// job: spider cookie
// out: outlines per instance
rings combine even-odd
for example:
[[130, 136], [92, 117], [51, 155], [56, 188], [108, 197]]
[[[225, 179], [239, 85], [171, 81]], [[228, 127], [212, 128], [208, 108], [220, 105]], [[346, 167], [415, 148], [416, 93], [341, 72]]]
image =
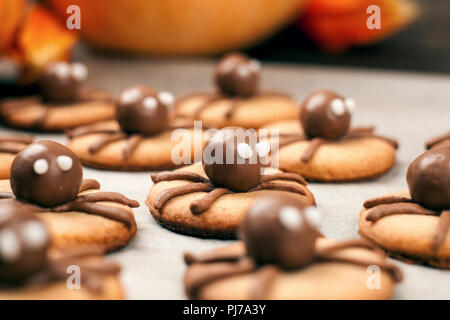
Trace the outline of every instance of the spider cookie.
[[410, 192], [404, 191], [395, 193], [368, 200], [364, 204], [364, 208], [361, 212], [359, 224], [361, 236], [368, 238], [393, 256], [411, 262], [426, 264], [436, 267], [450, 269], [450, 148], [432, 148], [413, 161], [408, 168], [406, 178]]
[[307, 188], [305, 180], [299, 174], [283, 172], [274, 168], [263, 168], [264, 158], [270, 150], [267, 142], [262, 141], [258, 142], [255, 130], [247, 130], [244, 136], [244, 129], [228, 127], [219, 131], [210, 138], [205, 145], [202, 162], [198, 162], [192, 165], [170, 172], [153, 173], [151, 177], [154, 182], [146, 201], [151, 213], [158, 223], [171, 230], [199, 237], [228, 238], [235, 238], [237, 230], [249, 207], [257, 197], [279, 194], [291, 194], [300, 201], [310, 205], [316, 203], [312, 194]]
[[[118, 276], [120, 269], [118, 265], [104, 261], [100, 256], [102, 252], [93, 248], [85, 248], [57, 254], [49, 251], [51, 238], [46, 225], [28, 210], [28, 206], [13, 200], [2, 200], [0, 204], [0, 299], [97, 299], [119, 299], [123, 297], [122, 289]], [[69, 283], [74, 286], [79, 285], [78, 290], [71, 290], [68, 286], [68, 279], [75, 271], [76, 266], [80, 275], [79, 283]]]
[[[122, 92], [116, 106], [116, 121], [103, 122], [78, 128], [68, 131], [70, 141], [68, 146], [81, 160], [85, 165], [102, 169], [134, 171], [145, 170], [158, 170], [176, 167], [187, 162], [192, 163], [195, 153], [195, 148], [201, 149], [203, 142], [203, 130], [194, 128], [193, 120], [172, 118], [169, 111], [173, 102], [173, 96], [167, 92], [157, 92], [150, 88], [142, 86], [136, 86]], [[185, 135], [180, 138], [171, 138], [176, 129], [185, 129]], [[190, 151], [175, 159], [173, 154], [174, 150], [186, 150]]]
[[247, 128], [258, 128], [273, 121], [298, 118], [299, 110], [294, 100], [287, 94], [270, 91], [263, 91], [259, 89], [260, 63], [241, 54], [235, 53], [226, 56], [220, 60], [215, 69], [214, 78], [218, 93], [194, 93], [177, 100], [175, 107], [176, 116], [193, 118], [202, 121], [205, 126], [217, 128], [222, 128], [228, 126], [237, 126]]
[[17, 153], [21, 151], [26, 146], [33, 142], [34, 138], [28, 135], [10, 134], [0, 133], [0, 179], [9, 179], [11, 165]]
[[396, 157], [395, 152], [399, 145], [395, 140], [374, 134], [374, 127], [350, 127], [351, 113], [355, 106], [354, 100], [345, 98], [331, 91], [321, 90], [309, 95], [302, 104], [301, 109], [300, 121], [296, 120], [278, 122], [265, 126], [264, 129], [279, 130], [279, 142], [278, 147], [279, 167], [284, 170], [300, 173], [306, 178], [313, 181], [350, 181], [371, 179], [379, 176], [386, 172], [394, 165]]
[[[395, 283], [402, 279], [402, 274], [396, 266], [386, 261], [385, 256], [376, 249], [370, 242], [360, 239], [337, 242], [320, 237], [316, 227], [318, 211], [313, 207], [307, 207], [301, 202], [289, 196], [275, 196], [271, 195], [254, 202], [243, 221], [240, 234], [243, 241], [239, 243], [200, 254], [185, 253], [184, 259], [188, 267], [184, 280], [186, 295], [192, 299], [282, 299], [386, 299], [391, 297]], [[377, 290], [371, 287], [377, 283], [371, 282], [369, 270], [379, 270], [379, 276]]]
[[427, 150], [430, 149], [440, 147], [449, 147], [450, 149], [450, 131], [446, 133], [436, 137], [432, 138], [431, 139], [427, 141], [425, 146]]
[[73, 63], [59, 62], [48, 65], [43, 72], [39, 81], [40, 89], [40, 95], [22, 98], [13, 98], [0, 101], [0, 117], [5, 124], [9, 126], [24, 129], [49, 132], [57, 131], [114, 118], [114, 107], [109, 94], [99, 90], [87, 89], [82, 86], [87, 77], [87, 69], [85, 65], [80, 63]]
[[[88, 179], [82, 180], [82, 168], [79, 159], [67, 148], [55, 142], [49, 141], [42, 141], [31, 144], [21, 151], [14, 160], [11, 169], [11, 181], [5, 180], [0, 181], [0, 199], [11, 199], [19, 204], [26, 204], [29, 212], [33, 212], [47, 224], [52, 236], [52, 247], [58, 249], [67, 249], [83, 245], [97, 245], [105, 251], [115, 250], [128, 244], [136, 233], [136, 224], [132, 209], [139, 206], [137, 201], [131, 200], [119, 193], [99, 191], [100, 186], [97, 181]], [[0, 200], [0, 204], [6, 200]]]

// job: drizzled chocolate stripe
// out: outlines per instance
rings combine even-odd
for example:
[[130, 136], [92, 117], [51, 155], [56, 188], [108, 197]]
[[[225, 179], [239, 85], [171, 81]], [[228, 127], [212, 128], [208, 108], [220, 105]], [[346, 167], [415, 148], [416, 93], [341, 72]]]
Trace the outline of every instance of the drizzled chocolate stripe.
[[193, 201], [190, 205], [190, 209], [193, 214], [197, 215], [202, 213], [206, 211], [210, 208], [214, 201], [226, 194], [234, 193], [232, 191], [224, 188], [217, 188], [208, 193], [207, 195], [200, 199], [196, 200]]
[[0, 142], [12, 142], [25, 144], [29, 144], [33, 142], [34, 138], [33, 136], [27, 135], [23, 135], [5, 134], [0, 134]]
[[78, 196], [77, 200], [75, 201], [88, 202], [104, 202], [102, 201], [114, 202], [128, 206], [132, 208], [134, 208], [139, 207], [139, 203], [135, 200], [132, 200], [128, 198], [122, 194], [114, 192], [97, 192], [95, 193], [91, 193]]
[[412, 202], [412, 200], [408, 198], [393, 196], [382, 197], [368, 200], [364, 203], [364, 207], [368, 209], [366, 215], [366, 220], [373, 222], [377, 221], [382, 218], [390, 215], [403, 214], [409, 214], [426, 215], [439, 216], [439, 220], [438, 225], [433, 236], [432, 247], [432, 252], [437, 252], [443, 244], [447, 233], [450, 227], [450, 216], [449, 211], [444, 211], [441, 213], [427, 209], [416, 203]]
[[97, 180], [91, 179], [84, 179], [80, 188], [80, 191], [78, 192], [82, 192], [87, 190], [96, 189], [100, 189], [100, 184]]
[[277, 173], [269, 175], [263, 175], [261, 178], [261, 182], [267, 182], [275, 180], [283, 180], [294, 181], [306, 186], [307, 184], [306, 180], [300, 174], [287, 172], [279, 172], [281, 173]]
[[366, 220], [373, 222], [377, 221], [382, 218], [390, 215], [405, 214], [430, 215], [438, 215], [438, 213], [432, 210], [426, 209], [418, 204], [414, 203], [392, 203], [388, 204], [380, 204], [367, 210]]
[[444, 134], [431, 139], [426, 142], [426, 149], [430, 149], [436, 145], [446, 140], [450, 140], [450, 131]]
[[[281, 271], [276, 265], [272, 264], [266, 265], [259, 268], [252, 260], [243, 253], [238, 254], [234, 253], [209, 251], [198, 256], [188, 253], [185, 254], [184, 258], [187, 265], [199, 264], [210, 264], [210, 269], [201, 269], [201, 273], [192, 271], [185, 282], [187, 295], [193, 299], [198, 298], [199, 291], [205, 286], [221, 279], [231, 277], [256, 271], [254, 286], [251, 291], [250, 295], [250, 299], [260, 300], [267, 299], [274, 281]], [[373, 265], [377, 265], [382, 270], [390, 274], [396, 283], [403, 279], [403, 275], [398, 267], [385, 261], [384, 252], [382, 262], [369, 259], [359, 259], [335, 256], [335, 253], [348, 248], [364, 248], [379, 253], [380, 249], [368, 241], [361, 239], [352, 239], [339, 243], [335, 243], [324, 248], [317, 250], [310, 264], [329, 262], [334, 262], [350, 264], [366, 267]], [[196, 269], [195, 265], [191, 267]]]
[[[398, 148], [398, 142], [394, 139], [374, 134], [374, 126], [368, 127], [358, 127], [349, 129], [348, 133], [342, 138], [338, 140], [330, 140], [319, 138], [314, 138], [310, 140], [308, 146], [303, 152], [300, 158], [301, 162], [307, 163], [313, 158], [319, 148], [324, 144], [339, 141], [343, 141], [347, 139], [352, 139], [368, 137], [377, 138], [382, 140], [390, 144], [396, 149]], [[293, 134], [285, 133], [278, 135], [284, 140], [279, 143], [278, 148], [280, 149], [288, 145], [298, 142], [308, 140], [306, 137], [300, 134]]]
[[127, 137], [125, 133], [119, 132], [120, 133], [115, 133], [109, 136], [102, 137], [93, 142], [89, 147], [88, 150], [90, 154], [95, 154], [108, 145], [112, 143], [126, 138]]
[[192, 183], [181, 186], [167, 189], [158, 194], [156, 198], [154, 206], [156, 210], [160, 210], [168, 201], [175, 197], [195, 192], [209, 192], [214, 188], [211, 184], [207, 183]]
[[0, 152], [6, 153], [15, 154], [19, 153], [23, 148], [23, 146], [1, 146], [0, 144]]
[[102, 124], [90, 124], [92, 125], [87, 125], [79, 127], [72, 129], [66, 130], [66, 133], [70, 139], [96, 133], [103, 133], [108, 134], [119, 133], [120, 131], [119, 127], [113, 129], [108, 126], [106, 126]]
[[209, 181], [208, 179], [198, 174], [192, 172], [184, 171], [179, 171], [175, 172], [169, 171], [162, 171], [164, 172], [155, 173], [151, 173], [151, 178], [154, 183], [157, 183], [163, 181], [183, 180], [187, 180], [193, 182], [199, 182], [208, 183]]
[[296, 193], [302, 195], [306, 195], [306, 193], [303, 189], [298, 186], [293, 184], [281, 183], [264, 182], [249, 191], [250, 192], [264, 190], [286, 191], [289, 192]]
[[143, 139], [142, 135], [134, 134], [136, 135], [132, 135], [127, 141], [124, 147], [123, 152], [123, 159], [125, 160], [129, 160], [134, 152], [135, 151], [142, 140]]
[[382, 204], [389, 204], [407, 202], [413, 202], [412, 199], [406, 197], [396, 196], [382, 196], [384, 197], [379, 197], [367, 200], [363, 203], [364, 208], [368, 209], [376, 206]]

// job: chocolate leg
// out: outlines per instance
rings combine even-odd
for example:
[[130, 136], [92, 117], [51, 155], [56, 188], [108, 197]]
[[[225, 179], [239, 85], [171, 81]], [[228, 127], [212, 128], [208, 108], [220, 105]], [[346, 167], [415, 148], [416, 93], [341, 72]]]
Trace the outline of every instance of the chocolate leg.
[[190, 204], [190, 209], [192, 213], [196, 215], [204, 212], [208, 210], [211, 206], [213, 202], [222, 196], [226, 194], [232, 193], [233, 192], [225, 188], [218, 188], [213, 190], [203, 197], [203, 198], [195, 200]]
[[394, 203], [392, 204], [384, 204], [376, 206], [368, 210], [366, 216], [366, 220], [374, 222], [382, 218], [390, 215], [403, 214], [431, 215], [435, 215], [438, 214], [434, 211], [426, 209], [419, 205], [415, 203]]

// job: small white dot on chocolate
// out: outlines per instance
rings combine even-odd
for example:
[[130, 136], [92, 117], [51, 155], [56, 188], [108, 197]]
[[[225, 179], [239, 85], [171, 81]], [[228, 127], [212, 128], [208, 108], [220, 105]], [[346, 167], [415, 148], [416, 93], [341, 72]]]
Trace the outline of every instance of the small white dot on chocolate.
[[135, 88], [131, 88], [124, 91], [123, 91], [120, 97], [120, 101], [125, 104], [131, 103], [136, 101], [140, 97], [141, 93], [141, 92], [139, 89]]
[[279, 215], [279, 220], [283, 227], [290, 230], [298, 229], [301, 225], [303, 221], [303, 219], [301, 213], [297, 208], [290, 206], [285, 206], [280, 210]]
[[247, 77], [250, 73], [251, 71], [248, 65], [242, 65], [238, 67], [237, 72], [241, 77]]
[[270, 144], [266, 141], [261, 141], [255, 145], [255, 148], [257, 152], [259, 157], [262, 158], [266, 157], [270, 151]]
[[322, 214], [320, 210], [317, 208], [312, 206], [305, 209], [305, 216], [310, 225], [317, 228], [318, 227], [319, 227], [322, 216]]
[[255, 59], [253, 59], [251, 60], [249, 65], [251, 70], [255, 72], [256, 72], [260, 71], [261, 67], [261, 63], [257, 60]]
[[331, 101], [331, 110], [334, 115], [338, 116], [342, 116], [345, 112], [345, 107], [344, 103], [342, 99], [336, 98]]
[[44, 159], [39, 159], [34, 162], [33, 167], [34, 172], [39, 175], [43, 175], [43, 174], [47, 173], [49, 166], [48, 167], [48, 162]]
[[61, 62], [54, 64], [52, 68], [52, 72], [53, 72], [60, 78], [66, 78], [70, 76], [71, 72], [71, 68], [68, 63], [64, 62]]
[[345, 105], [350, 112], [353, 112], [356, 108], [356, 104], [354, 99], [350, 98], [346, 98], [345, 101], [344, 100]]
[[145, 109], [149, 111], [153, 110], [157, 107], [158, 103], [156, 99], [153, 97], [146, 97], [142, 102]]
[[37, 249], [41, 248], [47, 243], [48, 237], [47, 231], [41, 222], [37, 221], [30, 221], [25, 223], [22, 227], [22, 235], [25, 245], [29, 248], [33, 249]]
[[58, 167], [63, 171], [68, 171], [72, 168], [73, 164], [73, 159], [67, 156], [58, 156], [56, 160], [57, 164]]
[[87, 68], [84, 64], [80, 63], [73, 63], [72, 66], [72, 74], [74, 78], [81, 81], [81, 80], [85, 80], [87, 78], [88, 72]]
[[237, 147], [237, 152], [240, 158], [241, 157], [243, 159], [248, 159], [252, 157], [253, 153], [252, 149], [251, 148], [247, 143], [239, 143]]
[[172, 94], [172, 93], [165, 91], [163, 91], [158, 93], [158, 98], [164, 105], [168, 106], [172, 106], [175, 100], [173, 95]]
[[19, 241], [14, 231], [9, 229], [5, 229], [0, 232], [0, 255], [4, 261], [9, 262], [13, 262], [19, 257], [21, 249]]

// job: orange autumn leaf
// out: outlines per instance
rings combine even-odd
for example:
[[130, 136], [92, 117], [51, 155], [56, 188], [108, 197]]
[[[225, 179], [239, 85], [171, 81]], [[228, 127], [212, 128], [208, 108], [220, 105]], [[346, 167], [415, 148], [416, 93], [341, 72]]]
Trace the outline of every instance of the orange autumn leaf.
[[[409, 0], [311, 0], [310, 1], [301, 20], [301, 25], [308, 35], [324, 49], [332, 51], [341, 51], [353, 46], [367, 44], [376, 42], [388, 37], [402, 29], [411, 23], [417, 17], [418, 9], [414, 1]], [[372, 5], [377, 5], [380, 9], [380, 13], [381, 29], [369, 29], [367, 26], [367, 20], [372, 13], [367, 13], [367, 8]]]
[[0, 53], [5, 52], [12, 44], [18, 27], [23, 17], [25, 9], [25, 0], [0, 0]]

